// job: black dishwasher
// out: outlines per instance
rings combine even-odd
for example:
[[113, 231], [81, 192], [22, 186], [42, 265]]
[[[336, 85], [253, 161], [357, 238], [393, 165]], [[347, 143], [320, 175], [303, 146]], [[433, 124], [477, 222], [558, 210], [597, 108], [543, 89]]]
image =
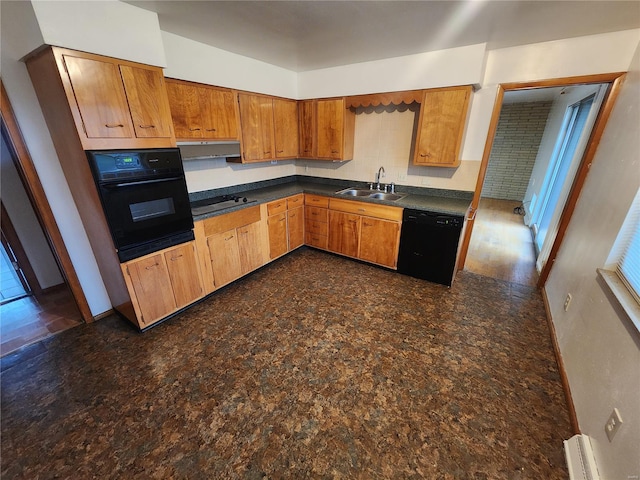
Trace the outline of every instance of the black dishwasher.
[[453, 279], [460, 236], [464, 222], [464, 217], [410, 209], [404, 209], [400, 241], [397, 272], [444, 285], [451, 286]]

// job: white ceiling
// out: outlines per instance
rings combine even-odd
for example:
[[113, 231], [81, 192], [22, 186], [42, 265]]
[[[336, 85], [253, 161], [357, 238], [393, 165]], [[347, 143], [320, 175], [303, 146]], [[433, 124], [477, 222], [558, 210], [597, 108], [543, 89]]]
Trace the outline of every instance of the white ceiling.
[[123, 0], [127, 3], [158, 13], [161, 29], [190, 39], [298, 72], [481, 43], [486, 43], [492, 49], [635, 28], [640, 28], [640, 1], [510, 1], [488, 0], [462, 1], [241, 1]]

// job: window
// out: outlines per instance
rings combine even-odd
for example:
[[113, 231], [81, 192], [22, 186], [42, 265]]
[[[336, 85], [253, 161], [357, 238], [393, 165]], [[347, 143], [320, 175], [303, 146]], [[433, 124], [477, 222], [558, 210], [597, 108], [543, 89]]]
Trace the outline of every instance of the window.
[[629, 210], [604, 269], [597, 270], [610, 288], [637, 328], [640, 330], [640, 189], [639, 189]]

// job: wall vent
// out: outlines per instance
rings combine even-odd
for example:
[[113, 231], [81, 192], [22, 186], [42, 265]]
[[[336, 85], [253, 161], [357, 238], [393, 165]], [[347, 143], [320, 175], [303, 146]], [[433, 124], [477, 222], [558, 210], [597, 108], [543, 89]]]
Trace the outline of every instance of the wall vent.
[[565, 454], [570, 480], [600, 480], [600, 476], [596, 465], [590, 439], [587, 435], [579, 434], [572, 437], [568, 440], [563, 441], [564, 445]]

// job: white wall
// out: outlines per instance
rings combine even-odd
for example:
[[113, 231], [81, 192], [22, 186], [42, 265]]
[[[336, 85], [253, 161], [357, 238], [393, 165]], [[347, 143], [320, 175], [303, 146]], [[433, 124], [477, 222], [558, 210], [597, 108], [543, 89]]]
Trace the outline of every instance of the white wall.
[[481, 44], [379, 60], [302, 72], [298, 73], [298, 87], [300, 98], [315, 98], [341, 96], [431, 88], [449, 86], [479, 84], [482, 79], [486, 44]]
[[190, 81], [289, 98], [297, 98], [297, 77], [295, 72], [213, 47], [170, 33], [162, 31], [162, 40], [167, 60], [167, 66], [165, 70], [165, 76]]
[[[628, 74], [599, 146], [563, 243], [545, 288], [572, 392], [581, 431], [591, 437], [601, 478], [609, 480], [626, 480], [640, 475], [640, 335], [624, 312], [616, 304], [596, 274], [596, 269], [604, 265], [630, 205], [640, 185], [640, 129], [640, 47], [636, 38], [636, 51]], [[605, 435], [604, 425], [614, 406], [619, 409], [624, 423], [611, 444]], [[565, 313], [563, 306], [567, 292], [573, 295], [571, 307]]]
[[3, 204], [19, 239], [41, 288], [48, 288], [63, 283], [63, 278], [36, 216], [18, 173], [13, 162], [12, 156], [3, 138], [2, 137], [0, 156], [1, 165], [0, 170], [0, 191]]
[[45, 44], [69, 48], [162, 67], [166, 64], [157, 14], [116, 0], [79, 1], [37, 0], [32, 2], [41, 32]]
[[42, 40], [30, 2], [0, 2], [1, 21], [0, 56], [2, 79], [24, 138], [71, 259], [88, 302], [91, 313], [95, 316], [109, 310], [111, 306], [85, 232], [60, 165], [41, 110], [24, 63], [18, 61], [31, 49], [37, 47]]

